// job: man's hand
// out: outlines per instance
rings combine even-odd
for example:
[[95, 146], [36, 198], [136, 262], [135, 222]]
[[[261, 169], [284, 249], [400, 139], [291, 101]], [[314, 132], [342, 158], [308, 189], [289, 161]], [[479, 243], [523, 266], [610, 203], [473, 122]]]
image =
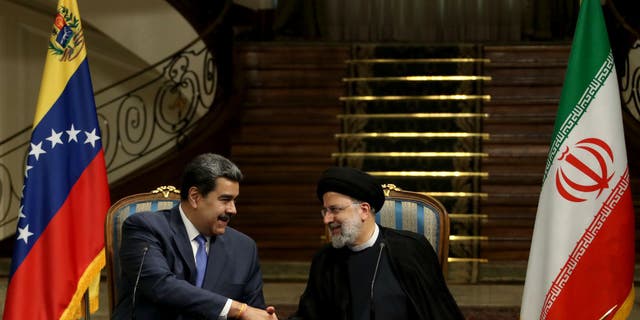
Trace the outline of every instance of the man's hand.
[[244, 320], [262, 320], [260, 319], [276, 320], [278, 319], [275, 313], [275, 307], [269, 307], [265, 310], [255, 308], [248, 306], [245, 311], [241, 314], [239, 319]]
[[267, 313], [271, 315], [271, 314], [275, 314], [275, 307], [273, 306], [268, 306], [266, 309]]
[[268, 307], [264, 310], [252, 307], [244, 303], [241, 303], [236, 301], [232, 301], [232, 305], [228, 315], [229, 317], [234, 319], [249, 320], [276, 320], [278, 319], [275, 313], [275, 307], [271, 306]]

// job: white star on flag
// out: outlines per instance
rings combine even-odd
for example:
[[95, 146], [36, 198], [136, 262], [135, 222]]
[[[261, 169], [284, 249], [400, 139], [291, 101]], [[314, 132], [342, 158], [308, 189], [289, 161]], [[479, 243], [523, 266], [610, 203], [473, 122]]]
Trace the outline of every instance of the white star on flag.
[[95, 134], [96, 130], [95, 127], [91, 132], [85, 131], [85, 133], [87, 138], [85, 142], [84, 142], [85, 144], [89, 143], [93, 146], [91, 147], [95, 147], [95, 142], [101, 138]]
[[29, 225], [26, 225], [25, 228], [22, 228], [18, 227], [19, 236], [18, 236], [17, 240], [24, 240], [25, 244], [28, 244], [28, 239], [33, 233], [29, 231]]
[[35, 156], [36, 160], [39, 160], [39, 156], [46, 153], [47, 152], [42, 149], [42, 142], [41, 142], [36, 145], [32, 143], [31, 144], [31, 150], [29, 153], [29, 155], [31, 155]]
[[28, 178], [28, 171], [34, 167], [27, 165], [26, 165], [24, 174], [26, 175], [24, 176]]
[[78, 130], [75, 130], [74, 125], [72, 124], [70, 129], [66, 131], [69, 136], [68, 141], [69, 142], [73, 141], [71, 140], [78, 142], [77, 137], [77, 135], [82, 131]]
[[23, 210], [24, 206], [20, 206], [19, 214], [19, 218], [26, 218], [26, 215], [24, 215]]
[[63, 144], [61, 137], [63, 132], [55, 132], [55, 130], [51, 129], [51, 136], [45, 139], [51, 142], [51, 149], [55, 148], [56, 144]]

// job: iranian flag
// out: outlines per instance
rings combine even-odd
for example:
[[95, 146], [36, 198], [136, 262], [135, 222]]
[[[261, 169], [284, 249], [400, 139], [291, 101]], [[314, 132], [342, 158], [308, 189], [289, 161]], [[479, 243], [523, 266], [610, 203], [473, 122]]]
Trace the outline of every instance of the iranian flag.
[[522, 302], [521, 320], [546, 319], [626, 319], [633, 305], [634, 241], [635, 225], [622, 123], [621, 108], [616, 72], [602, 11], [600, 0], [583, 0], [580, 11], [543, 180], [536, 218]]

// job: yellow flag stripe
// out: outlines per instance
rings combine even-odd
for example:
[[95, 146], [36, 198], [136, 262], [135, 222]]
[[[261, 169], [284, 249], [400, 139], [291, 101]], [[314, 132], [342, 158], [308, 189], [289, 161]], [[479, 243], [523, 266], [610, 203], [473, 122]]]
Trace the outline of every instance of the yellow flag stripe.
[[[69, 81], [80, 65], [86, 59], [86, 48], [83, 44], [77, 48], [81, 50], [73, 54], [78, 56], [73, 59], [62, 61], [60, 56], [48, 52], [47, 56], [41, 84], [40, 91], [37, 102], [33, 126], [36, 126], [51, 108], [58, 99]], [[70, 9], [78, 19], [80, 25], [80, 17], [76, 1], [66, 0], [59, 0], [58, 7], [64, 6]], [[83, 36], [81, 36], [79, 41], [84, 41]], [[79, 30], [82, 30], [81, 24]]]
[[61, 316], [60, 319], [67, 320], [65, 319], [74, 320], [79, 318], [77, 317], [83, 313], [82, 305], [82, 300], [87, 289], [90, 289], [90, 312], [97, 311], [98, 307], [95, 298], [100, 289], [96, 290], [95, 281], [99, 282], [101, 269], [105, 266], [105, 252], [104, 247], [89, 265], [79, 280], [77, 288], [75, 293], [66, 309]]

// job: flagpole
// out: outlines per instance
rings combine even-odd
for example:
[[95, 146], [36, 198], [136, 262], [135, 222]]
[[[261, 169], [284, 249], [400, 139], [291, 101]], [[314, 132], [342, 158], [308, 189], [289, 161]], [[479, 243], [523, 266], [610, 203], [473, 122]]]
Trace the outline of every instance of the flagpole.
[[603, 316], [599, 318], [599, 320], [603, 320], [613, 312], [617, 306], [618, 305], [615, 305], [607, 311]]
[[87, 289], [84, 293], [83, 297], [84, 303], [85, 309], [84, 307], [85, 320], [89, 320], [91, 319], [90, 304], [89, 289]]

